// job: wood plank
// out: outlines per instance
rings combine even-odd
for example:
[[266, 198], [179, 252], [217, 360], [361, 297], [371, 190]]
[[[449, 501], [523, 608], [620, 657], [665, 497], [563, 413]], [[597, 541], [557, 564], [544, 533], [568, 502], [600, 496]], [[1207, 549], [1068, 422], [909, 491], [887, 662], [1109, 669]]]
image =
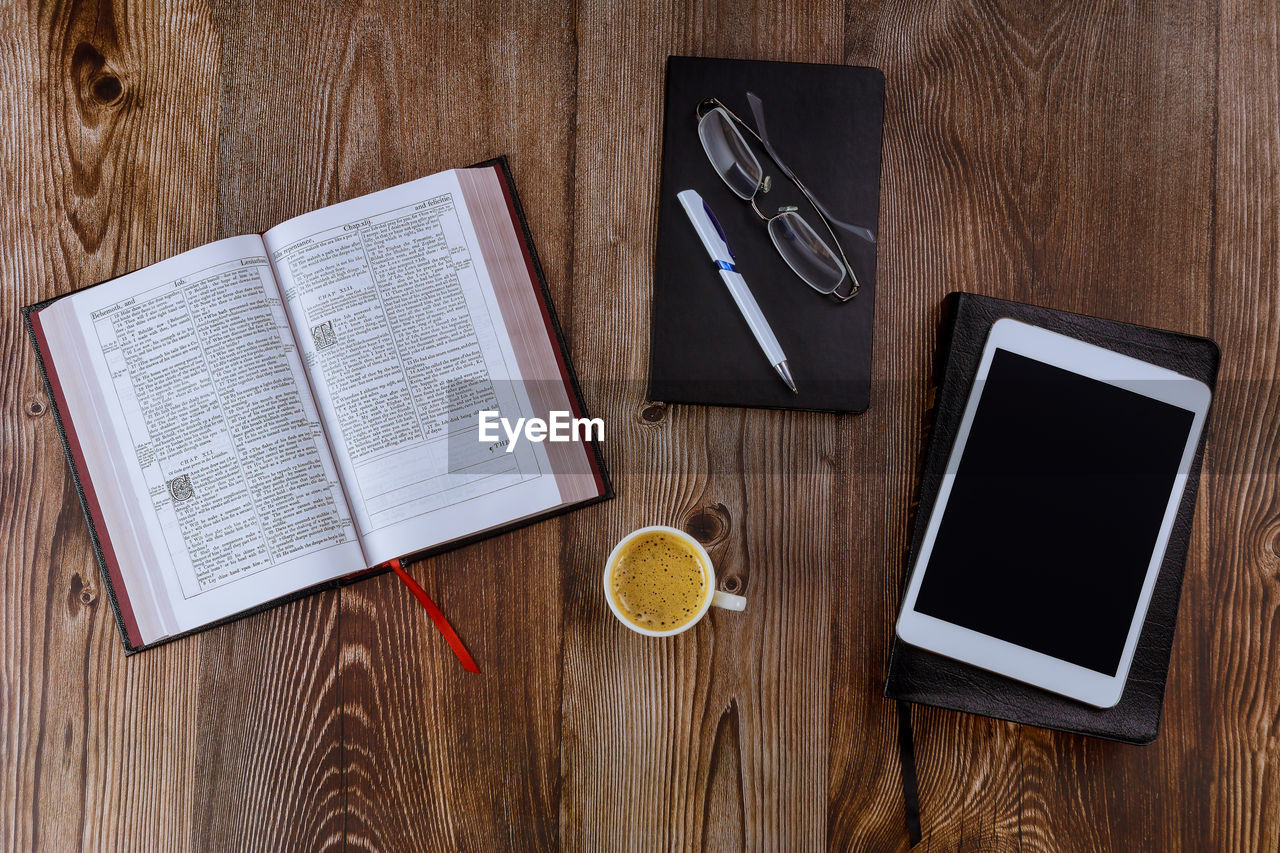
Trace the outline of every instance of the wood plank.
[[[812, 415], [646, 406], [644, 394], [665, 58], [672, 53], [771, 59], [839, 60], [844, 11], [838, 3], [812, 3], [801, 7], [590, 3], [578, 7], [578, 127], [574, 257], [576, 305], [595, 304], [575, 315], [574, 357], [600, 400], [591, 402], [611, 427], [607, 445], [620, 496], [600, 527], [576, 529], [566, 567], [561, 839], [567, 849], [813, 849], [825, 846], [826, 735], [832, 524], [826, 514], [812, 511], [837, 496], [834, 467], [821, 462], [837, 453], [835, 419]], [[713, 613], [693, 630], [673, 639], [655, 640], [634, 635], [613, 619], [599, 590], [602, 562], [614, 542], [632, 528], [666, 522], [703, 535], [722, 578], [744, 590], [750, 601], [746, 613]]]
[[[192, 808], [193, 836], [204, 850], [346, 849], [347, 787], [346, 711], [341, 668], [341, 593], [325, 592], [201, 635], [199, 728], [203, 733]], [[335, 168], [335, 151], [324, 142], [335, 130], [316, 118], [323, 116], [340, 123], [350, 118], [324, 110], [325, 99], [350, 107], [351, 102], [333, 95], [334, 86], [381, 94], [377, 80], [351, 79], [353, 62], [347, 24], [320, 4], [289, 5], [273, 15], [256, 8], [226, 3], [212, 14], [223, 49], [219, 52], [216, 237], [261, 232], [292, 215], [401, 180], [397, 175], [360, 174], [365, 184], [349, 189], [341, 184], [352, 176]], [[338, 57], [338, 61], [312, 64], [317, 74], [298, 74], [298, 57]]]
[[191, 849], [210, 850], [344, 850], [346, 817], [344, 720], [339, 678], [339, 598], [336, 592], [325, 592], [202, 634], [198, 665], [197, 755], [190, 790]]
[[[1030, 268], [1020, 211], [1023, 88], [1027, 86], [1022, 37], [1001, 16], [964, 5], [914, 10], [907, 4], [864, 4], [849, 14], [845, 40], [853, 47], [844, 60], [876, 65], [887, 74], [872, 408], [843, 431], [845, 504], [859, 509], [839, 570], [848, 606], [833, 609], [833, 623], [828, 840], [833, 849], [893, 850], [907, 847], [896, 739], [896, 706], [882, 697], [891, 633], [901, 593], [909, 505], [914, 498], [928, 405], [928, 388], [942, 297], [956, 288], [1012, 297]], [[913, 711], [926, 849], [1011, 850], [1021, 798], [1015, 768], [1020, 764], [1018, 727], [982, 718], [922, 708]]]
[[[848, 61], [880, 65], [888, 77], [877, 369], [884, 397], [867, 415], [869, 435], [851, 444], [852, 505], [876, 507], [880, 515], [856, 541], [849, 565], [885, 568], [848, 579], [861, 608], [837, 608], [833, 677], [875, 687], [887, 657], [887, 635], [897, 610], [907, 537], [906, 507], [914, 488], [938, 302], [947, 291], [961, 289], [1196, 333], [1207, 333], [1214, 86], [1213, 11], [1209, 4], [1123, 9], [1107, 3], [1033, 10], [1016, 4], [959, 4], [918, 14], [895, 4], [865, 4], [850, 16]], [[1175, 660], [1164, 733], [1155, 747], [1132, 748], [929, 709], [914, 711], [927, 849], [997, 850], [1132, 849], [1196, 841], [1206, 781], [1192, 772], [1193, 755], [1185, 750], [1199, 724], [1193, 684]], [[844, 702], [833, 683], [831, 845], [879, 850], [905, 847], [892, 709], [887, 702]], [[1203, 572], [1208, 549], [1203, 537], [1196, 542], [1188, 573]], [[1132, 795], [1155, 780], [1164, 782], [1156, 800]], [[1193, 628], [1182, 627], [1179, 650]], [[912, 464], [884, 466], [883, 458]]]
[[[262, 230], [292, 215], [437, 171], [507, 153], [558, 308], [570, 313], [569, 262], [573, 67], [572, 22], [566, 10], [511, 3], [452, 3], [426, 12], [393, 2], [352, 7], [319, 2], [296, 4], [269, 12], [247, 3], [225, 8], [218, 14], [225, 41], [220, 162], [229, 179], [221, 183], [219, 230], [224, 234]], [[340, 738], [335, 797], [317, 804], [335, 811], [324, 823], [352, 850], [553, 848], [558, 835], [561, 522], [548, 523], [409, 567], [452, 620], [485, 673], [477, 677], [464, 672], [416, 602], [392, 575], [344, 588], [334, 624], [336, 649], [315, 662], [317, 673], [331, 673], [338, 721], [322, 731]], [[270, 770], [271, 762], [298, 760], [297, 747], [285, 748], [282, 729], [258, 735], [254, 759], [237, 767], [238, 783], [264, 797], [279, 787]], [[251, 699], [257, 689], [249, 684], [235, 691]], [[299, 847], [283, 837], [264, 846]], [[281, 709], [302, 718], [306, 705]], [[228, 634], [256, 631], [248, 624], [230, 629]], [[298, 57], [306, 58], [307, 73], [298, 73]], [[228, 811], [235, 805], [221, 797], [218, 807]], [[286, 826], [304, 818], [286, 815]]]
[[[1044, 97], [1027, 178], [1035, 199], [1032, 292], [1056, 305], [1108, 317], [1196, 334], [1208, 334], [1213, 194], [1214, 93], [1217, 49], [1213, 34], [1216, 11], [1210, 3], [1188, 3], [1175, 10], [1156, 4], [1136, 9], [1063, 7], [1059, 16], [1045, 24]], [[1072, 736], [1023, 730], [1023, 801], [1018, 816], [1020, 842], [1024, 848], [1054, 850], [1068, 844], [1084, 849], [1208, 848], [1204, 792], [1212, 782], [1188, 747], [1202, 726], [1196, 697], [1199, 687], [1183, 663], [1209, 637], [1194, 619], [1181, 619], [1168, 681], [1160, 736], [1152, 746], [1132, 747]], [[1193, 540], [1186, 577], [1202, 577], [1208, 563], [1208, 539]], [[1194, 614], [1208, 602], [1191, 586], [1181, 612]], [[1207, 479], [1200, 496], [1200, 516], [1205, 515], [1215, 484]], [[1159, 784], [1159, 797], [1134, 796], [1134, 792]]]
[[1208, 848], [1231, 853], [1280, 849], [1280, 778], [1280, 618], [1280, 393], [1280, 296], [1276, 273], [1280, 260], [1280, 227], [1275, 216], [1280, 189], [1280, 13], [1273, 5], [1231, 0], [1222, 4], [1219, 27], [1218, 128], [1214, 278], [1209, 298], [1213, 314], [1213, 332], [1223, 351], [1213, 450], [1208, 462], [1213, 482], [1208, 509], [1211, 560], [1203, 577], [1203, 605], [1197, 616], [1203, 639], [1196, 649], [1197, 696], [1205, 723], [1196, 742], [1209, 829]]
[[5, 572], [0, 587], [3, 747], [0, 751], [0, 844], [9, 849], [191, 849], [190, 808], [199, 742], [195, 672], [201, 646], [199, 639], [126, 661], [98, 572], [29, 344], [17, 319], [18, 308], [192, 247], [213, 237], [217, 36], [201, 8], [138, 3], [129, 8], [91, 3], [36, 12], [15, 5], [5, 8], [0, 61], [13, 88], [4, 108], [0, 159], [7, 177], [0, 217], [0, 255], [5, 323], [0, 329], [0, 350], [9, 369], [3, 375], [3, 542]]
[[[346, 688], [347, 707], [367, 713], [368, 724], [349, 734], [349, 826], [362, 833], [370, 849], [552, 849], [558, 840], [561, 633], [563, 521], [552, 521], [410, 567], [452, 619], [485, 673], [480, 678], [465, 673], [419, 608], [395, 579], [386, 578], [355, 588], [344, 599], [344, 678], [379, 678], [396, 685], [404, 699], [390, 704], [380, 691]], [[558, 311], [571, 318], [570, 264], [574, 55], [572, 20], [567, 8], [505, 2], [456, 5], [427, 17], [404, 12], [393, 52], [408, 176], [507, 154]], [[577, 525], [599, 517], [599, 508], [575, 515]], [[358, 848], [362, 838], [349, 829], [349, 843]], [[382, 779], [397, 780], [391, 797]], [[367, 774], [367, 785], [353, 782], [359, 773]]]

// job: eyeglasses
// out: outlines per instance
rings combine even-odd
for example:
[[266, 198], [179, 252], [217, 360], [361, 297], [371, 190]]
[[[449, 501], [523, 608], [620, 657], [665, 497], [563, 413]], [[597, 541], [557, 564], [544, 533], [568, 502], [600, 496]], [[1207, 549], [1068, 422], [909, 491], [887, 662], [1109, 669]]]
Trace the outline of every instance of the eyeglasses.
[[[790, 169], [776, 158], [756, 132], [716, 98], [708, 98], [698, 105], [697, 112], [699, 137], [710, 162], [731, 191], [750, 204], [756, 215], [765, 222], [773, 244], [785, 262], [812, 289], [846, 303], [858, 294], [861, 284], [835, 236], [830, 223], [811, 194]], [[801, 216], [795, 206], [780, 207], [774, 216], [762, 212], [757, 203], [758, 196], [769, 191], [771, 182], [738, 128], [746, 131], [759, 143], [782, 172], [802, 193], [823, 225], [835, 249]], [[847, 294], [839, 292], [846, 279], [849, 283]]]

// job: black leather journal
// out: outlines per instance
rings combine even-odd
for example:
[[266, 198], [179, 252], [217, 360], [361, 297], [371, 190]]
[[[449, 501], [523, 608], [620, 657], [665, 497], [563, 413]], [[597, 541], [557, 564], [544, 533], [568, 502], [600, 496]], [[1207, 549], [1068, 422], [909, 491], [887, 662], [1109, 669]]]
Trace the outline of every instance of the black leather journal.
[[[861, 413], [869, 405], [884, 88], [884, 75], [875, 68], [810, 64], [671, 57], [667, 64], [662, 163], [653, 287], [649, 383], [649, 399], [669, 402]], [[787, 266], [772, 243], [765, 224], [717, 175], [701, 145], [696, 115], [699, 102], [715, 96], [760, 135], [825, 208], [841, 246], [862, 284], [855, 299], [842, 305], [812, 290]], [[695, 189], [718, 217], [739, 268], [786, 355], [799, 392], [793, 395], [765, 358], [675, 196], [684, 189]], [[781, 206], [795, 205], [815, 230], [827, 235], [812, 209], [759, 143], [747, 138], [772, 187], [756, 199], [761, 214], [772, 217]]]
[[[1025, 724], [1137, 744], [1149, 743], [1157, 736], [1186, 556], [1192, 525], [1206, 431], [1201, 435], [1120, 702], [1112, 708], [1096, 708], [907, 644], [894, 637], [884, 694], [889, 698], [973, 713]], [[935, 369], [936, 394], [905, 570], [915, 562], [989, 332], [996, 320], [1009, 317], [1160, 366], [1214, 386], [1219, 362], [1219, 348], [1208, 339], [971, 294], [951, 293], [944, 306]]]

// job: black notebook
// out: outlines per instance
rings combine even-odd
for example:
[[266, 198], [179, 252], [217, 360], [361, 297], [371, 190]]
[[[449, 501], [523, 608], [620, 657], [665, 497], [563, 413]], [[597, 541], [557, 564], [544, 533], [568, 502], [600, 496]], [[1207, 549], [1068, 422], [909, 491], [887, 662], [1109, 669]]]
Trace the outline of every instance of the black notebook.
[[[671, 57], [667, 65], [662, 167], [652, 306], [649, 398], [666, 402], [856, 412], [868, 408], [875, 292], [884, 79], [880, 70], [866, 67]], [[718, 177], [702, 148], [695, 115], [700, 101], [714, 96], [764, 138], [778, 158], [805, 184], [835, 223], [834, 232], [862, 284], [858, 297], [843, 305], [810, 289], [779, 256], [760, 217]], [[799, 392], [793, 395], [764, 356], [677, 200], [678, 191], [696, 189], [719, 219], [740, 270], [786, 355]], [[772, 186], [756, 200], [762, 213], [773, 216], [781, 206], [795, 205], [815, 230], [826, 233], [809, 204], [757, 142], [746, 137]]]
[[[975, 713], [1025, 724], [1134, 743], [1148, 743], [1157, 736], [1206, 433], [1201, 435], [1120, 701], [1112, 708], [1097, 708], [907, 644], [894, 637], [884, 692], [888, 698]], [[1213, 387], [1220, 357], [1216, 345], [1209, 339], [958, 292], [945, 303], [935, 366], [935, 404], [905, 567], [914, 565], [991, 326], [999, 319], [1007, 317], [1065, 335], [1178, 372]]]
[[126, 651], [132, 652], [377, 570], [393, 558], [450, 548], [613, 495], [596, 442], [537, 443], [488, 440], [478, 426], [481, 411], [516, 417], [585, 416], [582, 399], [505, 159], [441, 173], [303, 214], [264, 232], [221, 240], [24, 311]]

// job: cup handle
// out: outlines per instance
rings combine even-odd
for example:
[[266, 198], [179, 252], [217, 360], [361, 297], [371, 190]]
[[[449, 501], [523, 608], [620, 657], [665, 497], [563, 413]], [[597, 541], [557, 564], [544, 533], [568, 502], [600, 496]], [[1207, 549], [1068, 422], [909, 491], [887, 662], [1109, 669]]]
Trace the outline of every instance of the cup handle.
[[748, 600], [742, 596], [717, 590], [716, 589], [711, 604], [716, 607], [734, 611], [744, 611]]

